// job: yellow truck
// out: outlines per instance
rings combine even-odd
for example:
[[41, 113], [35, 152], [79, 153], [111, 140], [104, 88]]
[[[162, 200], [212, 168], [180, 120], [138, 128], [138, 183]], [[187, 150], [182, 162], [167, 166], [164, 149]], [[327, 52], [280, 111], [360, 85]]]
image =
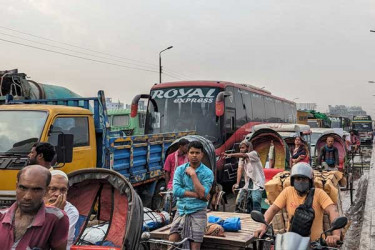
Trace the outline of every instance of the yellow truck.
[[37, 142], [49, 142], [57, 148], [57, 162], [55, 167], [67, 173], [84, 168], [105, 168], [114, 170], [129, 179], [142, 198], [145, 206], [158, 207], [161, 200], [159, 192], [164, 185], [163, 164], [166, 151], [173, 141], [180, 137], [188, 134], [188, 132], [180, 133], [171, 133], [137, 136], [127, 136], [122, 133], [111, 131], [105, 104], [104, 91], [99, 91], [97, 97], [84, 98], [80, 97], [70, 98], [23, 100], [12, 100], [11, 96], [7, 96], [4, 106], [0, 104], [0, 206], [9, 206], [15, 199], [16, 175], [20, 169], [27, 165], [29, 153], [33, 144]]

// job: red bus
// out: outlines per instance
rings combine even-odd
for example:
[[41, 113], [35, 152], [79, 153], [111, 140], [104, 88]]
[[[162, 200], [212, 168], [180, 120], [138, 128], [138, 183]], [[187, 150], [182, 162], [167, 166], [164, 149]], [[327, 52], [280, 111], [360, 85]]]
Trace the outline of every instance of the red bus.
[[210, 140], [214, 145], [216, 149], [217, 163], [217, 171], [218, 182], [222, 183], [235, 180], [235, 176], [236, 169], [224, 169], [224, 160], [220, 157], [221, 153], [227, 150], [233, 149], [234, 144], [240, 142], [250, 132], [253, 125], [261, 123], [295, 123], [297, 114], [295, 103], [273, 95], [268, 91], [246, 84], [239, 84], [221, 81], [183, 81], [179, 82], [171, 82], [156, 84], [152, 87], [149, 95], [140, 95], [134, 98], [132, 106], [137, 107], [138, 100], [141, 98], [149, 98], [145, 127], [145, 134], [151, 134], [194, 130], [200, 135]]

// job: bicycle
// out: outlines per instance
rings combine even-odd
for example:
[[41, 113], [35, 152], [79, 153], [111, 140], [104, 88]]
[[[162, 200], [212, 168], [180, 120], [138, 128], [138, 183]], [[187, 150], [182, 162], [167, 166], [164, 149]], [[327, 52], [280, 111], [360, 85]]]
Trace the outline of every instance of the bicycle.
[[174, 242], [167, 240], [156, 239], [152, 239], [150, 234], [149, 232], [146, 232], [142, 233], [140, 244], [143, 250], [149, 250], [151, 249], [150, 244], [162, 245], [170, 247], [169, 249], [184, 249], [180, 247], [187, 241], [193, 241], [189, 238], [185, 238], [180, 241], [176, 242]]
[[[169, 190], [171, 191], [162, 191], [158, 193], [162, 196], [163, 196], [161, 204], [161, 208], [158, 209], [166, 211], [169, 215], [170, 217], [169, 224], [173, 221], [174, 215], [176, 211], [175, 206], [176, 206], [176, 202], [174, 201], [173, 192], [173, 191]], [[163, 188], [162, 190], [164, 190]]]
[[264, 191], [264, 188], [255, 189], [251, 189], [238, 188], [233, 190], [235, 193], [238, 192], [236, 198], [236, 212], [243, 213], [248, 213], [248, 208], [247, 210], [248, 202], [248, 192], [259, 190], [260, 191]]

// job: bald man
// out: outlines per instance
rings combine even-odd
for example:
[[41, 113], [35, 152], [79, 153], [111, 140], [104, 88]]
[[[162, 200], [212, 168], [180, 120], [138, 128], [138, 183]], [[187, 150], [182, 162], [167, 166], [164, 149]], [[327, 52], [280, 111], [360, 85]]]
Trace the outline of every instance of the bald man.
[[339, 155], [338, 150], [334, 145], [334, 137], [330, 136], [328, 136], [326, 140], [326, 145], [322, 147], [321, 148], [319, 154], [318, 161], [318, 165], [322, 167], [325, 170], [329, 171], [333, 171], [338, 170], [339, 164]]
[[77, 222], [79, 217], [79, 213], [75, 206], [70, 203], [66, 200], [68, 189], [68, 181], [69, 183], [68, 177], [63, 171], [59, 170], [50, 171], [52, 176], [45, 199], [45, 203], [52, 206], [59, 208], [65, 211], [69, 219], [69, 229], [67, 245], [67, 249], [69, 250], [73, 244], [74, 240], [75, 232], [75, 226]]
[[67, 215], [60, 209], [52, 207], [45, 207], [43, 199], [46, 194], [48, 186], [51, 180], [51, 175], [47, 168], [39, 165], [32, 165], [24, 168], [18, 172], [16, 187], [16, 201], [9, 209], [0, 210], [0, 240], [2, 249], [42, 249], [65, 250], [67, 245], [67, 239], [69, 227], [69, 221]]

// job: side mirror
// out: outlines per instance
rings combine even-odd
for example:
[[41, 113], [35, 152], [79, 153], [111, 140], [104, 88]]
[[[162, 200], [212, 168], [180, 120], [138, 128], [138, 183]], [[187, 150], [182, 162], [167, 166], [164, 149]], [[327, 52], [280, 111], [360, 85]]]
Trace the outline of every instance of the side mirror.
[[133, 118], [136, 117], [138, 110], [138, 106], [139, 100], [143, 98], [150, 99], [150, 95], [146, 94], [139, 94], [141, 95], [137, 95], [133, 98], [131, 106], [131, 112], [130, 116]]
[[57, 161], [57, 163], [63, 163], [63, 164], [72, 162], [73, 152], [73, 141], [74, 137], [73, 134], [59, 134], [58, 137], [58, 143], [56, 147]]
[[266, 225], [268, 225], [265, 220], [264, 216], [261, 212], [254, 210], [252, 211], [251, 212], [251, 217], [254, 221], [265, 224]]
[[219, 92], [216, 98], [215, 105], [215, 110], [216, 116], [220, 117], [224, 115], [225, 108], [224, 103], [224, 101], [225, 97], [230, 96], [230, 93], [225, 91], [220, 91], [222, 92]]
[[346, 225], [348, 221], [349, 220], [345, 217], [340, 217], [336, 218], [333, 222], [332, 221], [331, 228], [324, 232], [326, 233], [331, 232], [335, 230], [340, 229], [346, 226]]

